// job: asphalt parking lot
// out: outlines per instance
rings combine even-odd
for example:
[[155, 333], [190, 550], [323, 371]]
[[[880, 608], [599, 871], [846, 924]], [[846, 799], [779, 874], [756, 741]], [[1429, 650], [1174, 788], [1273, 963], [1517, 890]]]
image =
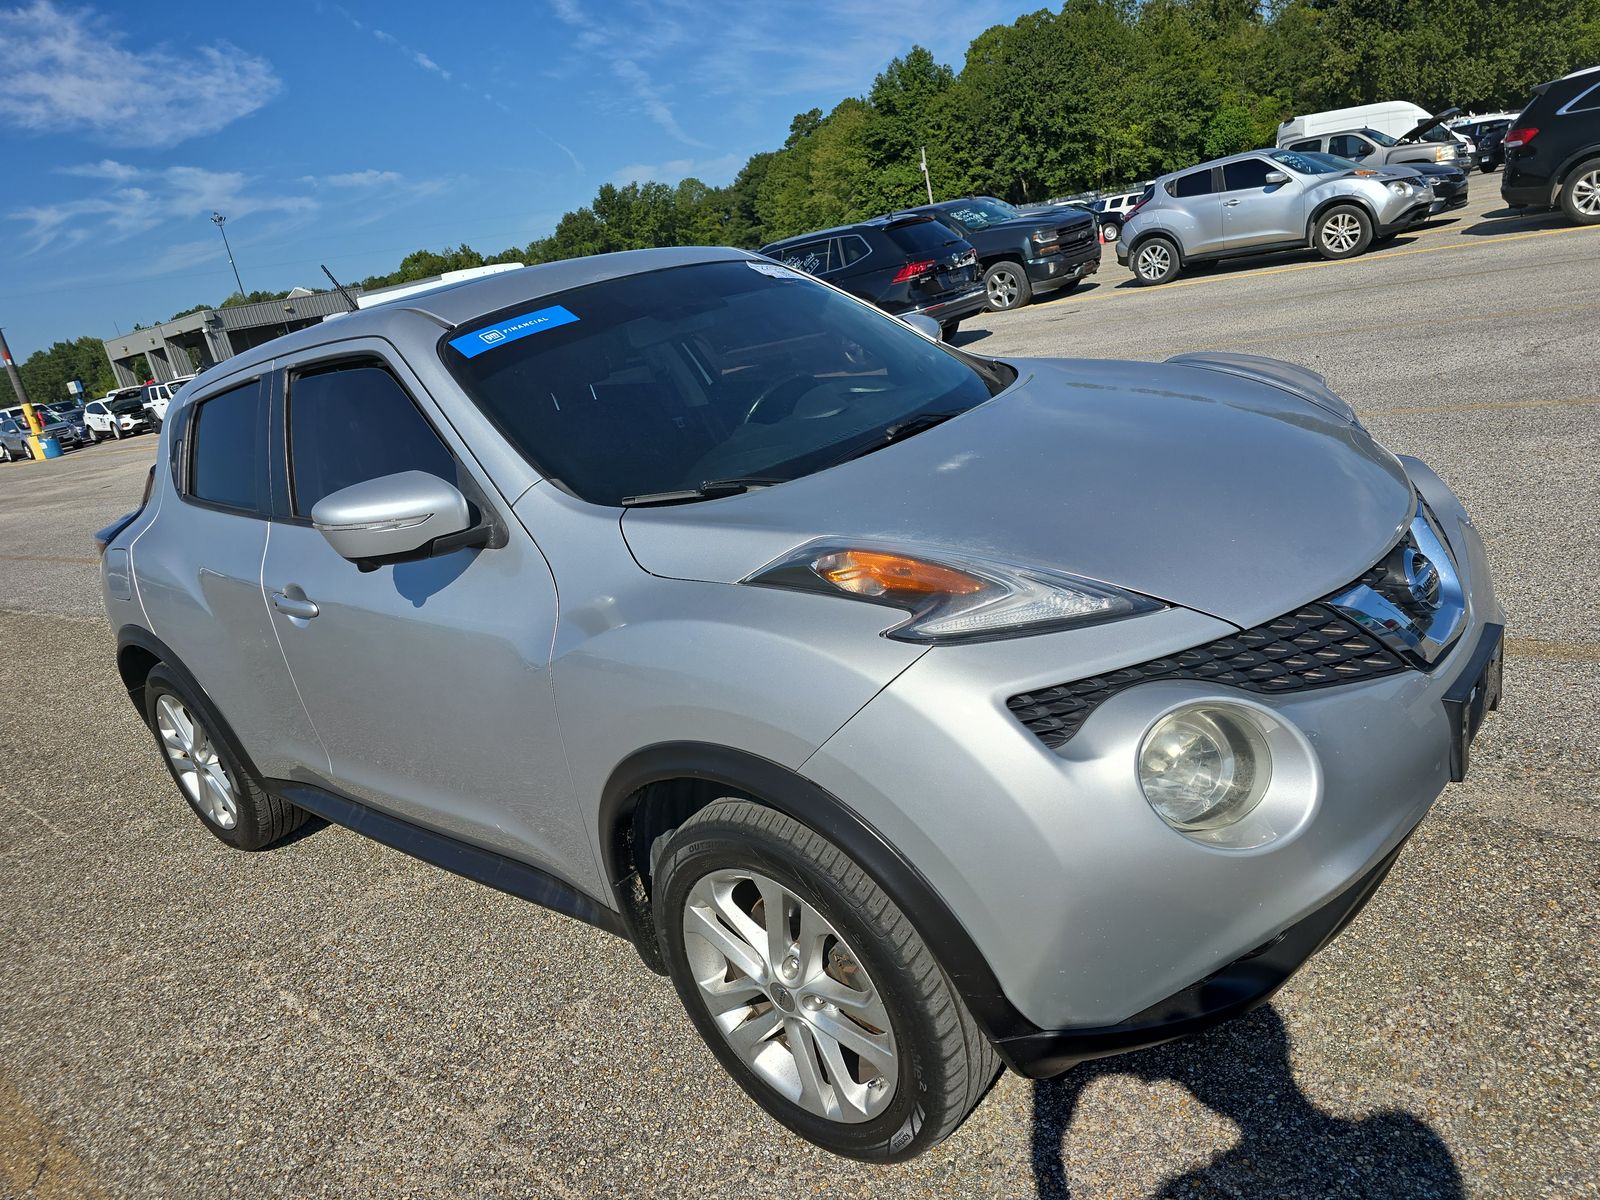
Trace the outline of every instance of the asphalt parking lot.
[[1600, 231], [1501, 211], [1495, 176], [1474, 176], [1472, 205], [1357, 260], [1329, 264], [1301, 255], [1212, 268], [1158, 289], [1136, 289], [1110, 253], [1090, 287], [963, 329], [957, 341], [983, 353], [1161, 358], [1185, 350], [1230, 349], [1282, 357], [1320, 370], [1393, 450], [1421, 455], [1460, 493], [1486, 538], [1509, 621], [1505, 704], [1477, 742], [1471, 778], [1446, 792], [1369, 908], [1264, 1010], [1191, 1042], [1090, 1065], [1046, 1085], [1005, 1076], [955, 1137], [907, 1165], [880, 1169], [832, 1158], [786, 1134], [719, 1073], [670, 991], [621, 941], [433, 869], [336, 828], [316, 828], [267, 853], [240, 855], [213, 839], [183, 805], [116, 680], [89, 532], [136, 501], [154, 440], [138, 437], [0, 471], [0, 1193], [33, 1196], [982, 1196], [1597, 1196], [1600, 1137], [1600, 846]]

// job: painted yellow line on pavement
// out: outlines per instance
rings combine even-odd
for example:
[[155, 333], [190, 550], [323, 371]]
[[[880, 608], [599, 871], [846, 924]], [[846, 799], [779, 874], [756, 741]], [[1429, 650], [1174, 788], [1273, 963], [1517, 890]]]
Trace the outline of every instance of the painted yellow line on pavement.
[[1600, 644], [1595, 643], [1524, 637], [1510, 637], [1505, 640], [1505, 651], [1513, 657], [1581, 663], [1600, 662]]
[[1527, 409], [1569, 406], [1600, 406], [1600, 397], [1578, 397], [1572, 398], [1530, 399], [1449, 403], [1378, 409], [1361, 409], [1358, 414], [1364, 418], [1481, 411]]

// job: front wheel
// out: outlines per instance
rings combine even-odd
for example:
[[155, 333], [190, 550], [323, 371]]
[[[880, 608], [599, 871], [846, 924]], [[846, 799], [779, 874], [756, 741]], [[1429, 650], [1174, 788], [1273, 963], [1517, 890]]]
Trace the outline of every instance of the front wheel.
[[1581, 163], [1571, 172], [1561, 191], [1561, 207], [1569, 219], [1576, 223], [1585, 225], [1600, 223], [1600, 157]]
[[13, 457], [9, 445], [0, 441], [0, 462], [10, 463]]
[[905, 1160], [932, 1146], [957, 1128], [986, 1092], [999, 1069], [996, 1056], [928, 949], [902, 912], [857, 865], [827, 840], [782, 814], [747, 801], [727, 799], [700, 810], [669, 836], [656, 873], [656, 923], [669, 972], [694, 1024], [724, 1067], [753, 1099], [790, 1130], [833, 1153], [878, 1162]]
[[1103, 244], [1113, 244], [1117, 242], [1120, 236], [1120, 225], [1114, 222], [1107, 222], [1102, 228], [1102, 240]]
[[121, 440], [122, 436], [122, 431], [119, 423], [113, 422], [111, 426], [111, 431], [112, 435], [115, 440]]
[[992, 311], [1007, 311], [1025, 306], [1032, 298], [1032, 287], [1025, 271], [1019, 264], [1009, 261], [1001, 261], [988, 268], [984, 276], [987, 306]]
[[1133, 254], [1131, 263], [1136, 282], [1143, 286], [1157, 285], [1168, 281], [1176, 276], [1180, 269], [1179, 253], [1176, 244], [1166, 237], [1155, 236], [1139, 243]]
[[1360, 254], [1369, 247], [1373, 239], [1373, 223], [1364, 210], [1350, 205], [1340, 205], [1329, 210], [1317, 219], [1314, 231], [1314, 244], [1319, 253], [1326, 259], [1344, 259]]

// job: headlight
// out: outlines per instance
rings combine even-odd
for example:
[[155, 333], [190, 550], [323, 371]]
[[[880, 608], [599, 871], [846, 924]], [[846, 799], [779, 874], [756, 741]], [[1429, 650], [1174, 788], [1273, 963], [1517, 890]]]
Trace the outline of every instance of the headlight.
[[1456, 155], [1455, 149], [1451, 146], [1445, 145], [1441, 145], [1435, 148], [1434, 154], [1435, 162], [1445, 162], [1452, 161]]
[[1412, 185], [1408, 182], [1404, 181], [1392, 181], [1387, 184], [1390, 191], [1401, 196], [1406, 196], [1410, 195], [1413, 189]]
[[1172, 827], [1186, 831], [1212, 829], [1239, 821], [1257, 806], [1271, 780], [1272, 757], [1260, 728], [1246, 710], [1219, 704], [1197, 704], [1163, 716], [1148, 732], [1139, 750], [1138, 769], [1141, 791], [1156, 813]]
[[821, 593], [905, 610], [910, 616], [884, 631], [886, 636], [902, 641], [943, 643], [1012, 637], [1078, 625], [1099, 623], [1161, 608], [1161, 603], [1102, 583], [1059, 572], [941, 554], [935, 559], [893, 549], [823, 540], [806, 545], [752, 574], [743, 583]]
[[1048, 243], [1056, 239], [1053, 231], [1040, 230], [1034, 232], [1030, 235], [1033, 242], [1040, 245]]

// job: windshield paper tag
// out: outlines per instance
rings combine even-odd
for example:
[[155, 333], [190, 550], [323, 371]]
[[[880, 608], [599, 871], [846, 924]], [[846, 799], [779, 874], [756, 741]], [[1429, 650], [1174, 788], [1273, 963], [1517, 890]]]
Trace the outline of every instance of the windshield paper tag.
[[745, 265], [754, 271], [773, 278], [792, 280], [799, 277], [795, 271], [785, 266], [770, 263], [745, 260]]
[[448, 344], [466, 358], [473, 358], [482, 353], [527, 336], [578, 321], [578, 317], [562, 306], [556, 305], [517, 316], [499, 323], [453, 339]]

